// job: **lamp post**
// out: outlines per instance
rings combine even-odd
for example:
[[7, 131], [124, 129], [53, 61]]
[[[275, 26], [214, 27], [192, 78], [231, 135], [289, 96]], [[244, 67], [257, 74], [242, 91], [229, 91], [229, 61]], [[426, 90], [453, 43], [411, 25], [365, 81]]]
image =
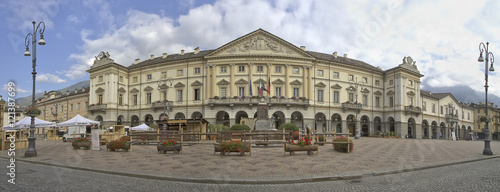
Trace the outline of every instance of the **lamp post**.
[[[169, 87], [172, 88], [173, 86], [173, 78], [169, 77], [163, 77], [163, 78], [158, 80], [157, 85], [158, 83], [158, 90], [162, 89], [162, 85], [163, 85], [167, 86], [165, 85], [169, 84]], [[166, 115], [168, 113], [166, 104], [167, 102], [166, 97], [166, 93], [165, 91], [164, 97], [162, 103], [163, 101], [164, 106], [163, 115]], [[163, 131], [166, 131], [166, 124], [163, 124]], [[163, 116], [162, 119], [163, 121]]]
[[[484, 62], [485, 64], [485, 112], [485, 116], [488, 117], [488, 71], [494, 71], [493, 65], [494, 61], [494, 58], [493, 53], [489, 52], [488, 49], [489, 42], [486, 43], [486, 46], [482, 41], [479, 45], [479, 47], [480, 55], [478, 59], [478, 62]], [[483, 154], [486, 155], [493, 155], [492, 151], [490, 147], [489, 130], [488, 126], [489, 122], [488, 118], [485, 123], [484, 130], [485, 134]], [[485, 53], [486, 58], [484, 60], [482, 55], [483, 54], [484, 51]], [[488, 69], [488, 63], [490, 63], [490, 68]]]
[[356, 100], [355, 105], [356, 109], [355, 126], [355, 139], [359, 139], [360, 135], [359, 128], [357, 125], [358, 107], [359, 106], [358, 101], [358, 87], [360, 87], [362, 91], [363, 89], [363, 84], [362, 82], [358, 82], [357, 77], [356, 78], [354, 82], [349, 82], [350, 87], [351, 91], [353, 86], [355, 90], [355, 98]]
[[[58, 107], [61, 105], [58, 103], [54, 104], [53, 103], [53, 107], [55, 108], [55, 113], [51, 110], [52, 115], [56, 117], [55, 118], [54, 122], [58, 123], [56, 122], [58, 122], [58, 117], [57, 119], [58, 113]], [[45, 129], [44, 127], [43, 129]]]
[[[33, 26], [33, 31], [32, 33], [28, 33], [26, 37], [25, 36], [25, 41], [26, 51], [24, 52], [24, 56], [28, 56], [32, 56], [32, 63], [33, 72], [32, 73], [33, 79], [32, 102], [32, 108], [35, 108], [35, 87], [36, 73], [37, 75], [36, 68], [36, 46], [37, 38], [36, 40], [37, 31], [41, 35], [40, 39], [38, 42], [39, 45], [45, 45], [46, 43], [43, 37], [44, 29], [45, 31], [45, 26], [44, 22], [40, 22], [35, 29], [36, 22], [34, 21], [32, 22]], [[36, 139], [34, 135], [35, 129], [35, 116], [37, 116], [33, 114], [29, 116], [31, 116], [30, 135], [28, 139], [28, 147], [25, 153], [26, 158], [27, 157], [33, 157], [37, 156], [37, 154], [35, 146], [35, 141]], [[29, 44], [30, 42], [28, 38], [31, 36], [31, 41], [32, 45], [33, 53], [32, 55], [31, 54], [29, 50]]]

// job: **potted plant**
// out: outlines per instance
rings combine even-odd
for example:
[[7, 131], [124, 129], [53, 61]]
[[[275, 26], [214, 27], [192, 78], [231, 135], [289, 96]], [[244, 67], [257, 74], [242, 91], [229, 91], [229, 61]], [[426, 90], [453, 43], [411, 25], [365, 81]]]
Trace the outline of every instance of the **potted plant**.
[[228, 99], [226, 98], [228, 97], [225, 96], [221, 97], [221, 99]]
[[280, 99], [285, 99], [285, 96], [281, 96]]
[[164, 141], [159, 143], [157, 146], [158, 153], [161, 153], [163, 150], [163, 153], [166, 153], [168, 151], [172, 151], [176, 154], [178, 154], [179, 153], [181, 149], [181, 145], [176, 142], [178, 141], [174, 140], [164, 140]]
[[333, 140], [333, 144], [334, 150], [341, 152], [345, 152], [348, 153], [353, 151], [353, 147], [354, 147], [352, 140], [345, 137], [340, 137], [338, 138], [334, 138]]
[[326, 137], [322, 135], [318, 135], [320, 136], [317, 136], [317, 141], [320, 146], [323, 146], [325, 141], [326, 141], [325, 138]]
[[216, 100], [219, 100], [219, 97], [217, 96], [212, 97]]
[[299, 131], [295, 131], [295, 133], [294, 131], [292, 135], [294, 140], [298, 140], [300, 136], [300, 132]]
[[24, 108], [26, 109], [22, 112], [26, 115], [25, 116], [35, 117], [38, 116], [41, 112], [41, 110], [40, 110], [36, 107], [32, 105], [28, 106], [30, 107]]
[[106, 144], [107, 150], [111, 151], [115, 151], [119, 149], [121, 149], [128, 152], [129, 148], [130, 150], [130, 146], [129, 137], [127, 136], [125, 136], [119, 139], [115, 140], [114, 140]]
[[80, 149], [82, 146], [85, 150], [89, 150], [91, 145], [91, 141], [85, 138], [83, 138], [77, 137], [77, 138], [73, 140], [72, 145], [74, 149]]
[[480, 118], [480, 122], [490, 122], [490, 119], [489, 118], [485, 116], [481, 116]]
[[237, 141], [230, 141], [226, 142], [222, 142], [214, 145], [215, 149], [215, 152], [220, 152], [221, 155], [225, 155], [226, 153], [233, 152], [240, 153], [240, 155], [244, 155], [245, 152], [250, 152], [250, 144], [245, 142]]
[[238, 96], [234, 96], [233, 99], [238, 99]]
[[277, 99], [277, 96], [272, 96], [272, 99]]
[[291, 140], [287, 143], [285, 145], [285, 152], [290, 152], [290, 154], [292, 157], [295, 153], [295, 151], [307, 151], [308, 156], [309, 155], [312, 155], [314, 151], [318, 151], [318, 145], [314, 145], [311, 143], [311, 139], [307, 139], [303, 137], [298, 140]]

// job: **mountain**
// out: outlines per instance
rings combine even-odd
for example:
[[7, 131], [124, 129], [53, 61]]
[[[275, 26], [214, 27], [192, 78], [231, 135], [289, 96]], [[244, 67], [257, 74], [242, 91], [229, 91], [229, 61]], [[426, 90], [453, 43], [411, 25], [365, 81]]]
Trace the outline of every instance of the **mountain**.
[[[451, 93], [459, 102], [474, 103], [485, 102], [485, 96], [484, 91], [480, 92], [475, 91], [469, 87], [465, 86], [441, 87], [436, 87], [425, 86], [425, 88], [421, 90], [430, 91], [434, 93]], [[488, 97], [488, 101], [497, 105], [500, 105], [500, 97], [494, 95], [489, 92]]]
[[[90, 85], [90, 80], [85, 80], [87, 81], [82, 81], [67, 87], [57, 90], [58, 91], [62, 93], [66, 93], [66, 91], [73, 91], [76, 89], [80, 89], [83, 87], [89, 87]], [[30, 95], [31, 96], [21, 97], [23, 98], [18, 98], [16, 103], [22, 108], [31, 105], [32, 101], [32, 96]], [[44, 96], [44, 93], [36, 93], [35, 96], [36, 100], [37, 99]]]

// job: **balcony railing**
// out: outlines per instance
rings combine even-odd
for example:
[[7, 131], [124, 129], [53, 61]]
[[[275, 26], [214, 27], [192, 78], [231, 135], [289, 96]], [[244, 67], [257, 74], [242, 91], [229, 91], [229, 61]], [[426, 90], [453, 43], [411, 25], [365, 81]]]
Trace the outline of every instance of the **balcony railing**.
[[287, 107], [294, 106], [304, 106], [306, 110], [309, 105], [309, 99], [305, 99], [279, 98], [257, 98], [248, 97], [244, 98], [234, 98], [218, 99], [210, 98], [208, 102], [211, 107], [218, 106], [216, 105], [222, 106], [226, 105], [227, 106], [232, 107], [235, 105], [246, 105], [250, 106], [257, 105], [260, 103], [267, 103], [269, 107], [276, 105], [286, 105]]
[[459, 121], [458, 115], [452, 114], [446, 114], [445, 117], [447, 122], [454, 122]]
[[169, 109], [171, 111], [173, 107], [173, 101], [165, 101], [167, 102], [163, 101], [164, 102], [160, 101], [155, 101], [157, 102], [154, 102], [150, 104], [152, 109], [155, 113], [158, 109], [163, 110], [164, 107]]
[[414, 114], [418, 116], [419, 115], [423, 112], [422, 111], [420, 107], [409, 106], [405, 106], [404, 109], [406, 115], [410, 114]]
[[94, 104], [96, 105], [91, 105], [88, 107], [88, 111], [92, 113], [100, 111], [105, 112], [106, 108], [107, 108], [107, 104]]
[[361, 103], [356, 103], [344, 102], [343, 104], [342, 102], [342, 106], [343, 112], [344, 112], [348, 110], [359, 110], [357, 111], [358, 113], [362, 110], [363, 106]]

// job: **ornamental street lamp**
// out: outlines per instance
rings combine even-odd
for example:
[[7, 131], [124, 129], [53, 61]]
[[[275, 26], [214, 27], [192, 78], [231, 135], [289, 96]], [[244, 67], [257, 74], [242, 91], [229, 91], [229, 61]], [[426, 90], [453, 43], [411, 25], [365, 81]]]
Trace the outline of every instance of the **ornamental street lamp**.
[[[25, 42], [26, 50], [24, 53], [24, 56], [32, 56], [32, 64], [33, 71], [32, 73], [33, 79], [32, 102], [32, 108], [35, 108], [35, 83], [37, 71], [36, 73], [36, 41], [37, 43], [36, 36], [38, 31], [41, 34], [40, 39], [38, 42], [39, 45], [45, 45], [46, 43], [43, 37], [44, 29], [45, 31], [45, 26], [44, 22], [40, 22], [35, 29], [36, 22], [34, 21], [32, 22], [33, 26], [33, 33], [29, 33], [25, 38]], [[35, 114], [31, 114], [30, 137], [29, 135], [28, 142], [28, 147], [25, 153], [26, 158], [27, 157], [33, 157], [37, 156], [37, 154], [35, 146], [35, 141], [36, 139], [34, 135], [35, 129]], [[32, 39], [33, 40], [31, 40], [33, 52], [33, 56], [30, 52], [29, 49], [29, 44], [30, 42], [28, 38], [30, 35]]]
[[356, 77], [355, 81], [349, 82], [350, 87], [350, 91], [351, 89], [352, 91], [354, 86], [355, 96], [356, 101], [355, 104], [356, 109], [355, 126], [355, 139], [359, 139], [360, 135], [359, 128], [357, 125], [358, 107], [359, 106], [358, 101], [358, 85], [362, 91], [363, 89], [363, 82], [359, 82]]
[[[485, 112], [485, 116], [488, 117], [488, 67], [488, 63], [490, 60], [490, 66], [489, 71], [494, 71], [493, 65], [494, 61], [494, 58], [493, 53], [489, 52], [488, 49], [489, 42], [486, 43], [486, 46], [482, 41], [479, 45], [479, 47], [480, 55], [478, 59], [478, 62], [484, 62], [485, 64]], [[485, 122], [484, 130], [485, 134], [483, 154], [486, 155], [492, 155], [492, 151], [490, 147], [489, 130], [488, 126], [489, 122], [488, 118]], [[484, 60], [482, 55], [483, 54], [484, 51], [485, 53], [486, 58]]]
[[[54, 109], [55, 107], [55, 112], [51, 110], [52, 115], [56, 118], [55, 119], [54, 122], [58, 123], [58, 116], [57, 118], [58, 114], [58, 107], [61, 105], [58, 103], [54, 104], [53, 105]], [[44, 129], [46, 128], [43, 128], [43, 133], [45, 133]]]
[[[163, 77], [163, 78], [158, 80], [157, 85], [158, 83], [158, 90], [162, 89], [163, 88], [167, 88], [167, 83], [171, 89], [173, 86], [173, 78], [169, 77]], [[168, 117], [169, 105], [168, 107], [166, 106], [167, 102], [166, 97], [166, 90], [165, 93], [163, 97], [163, 101], [162, 101], [164, 105], [163, 116], [167, 114], [167, 118]], [[163, 131], [166, 131], [166, 124], [163, 124]], [[163, 119], [163, 117], [162, 116], [162, 121]]]

